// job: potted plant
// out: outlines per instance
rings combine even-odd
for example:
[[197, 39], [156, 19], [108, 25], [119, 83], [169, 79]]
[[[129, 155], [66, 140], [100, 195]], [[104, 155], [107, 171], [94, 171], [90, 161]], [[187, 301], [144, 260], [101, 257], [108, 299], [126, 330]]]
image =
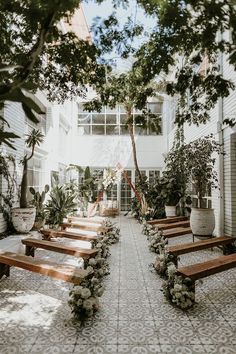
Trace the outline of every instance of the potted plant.
[[218, 188], [218, 182], [217, 173], [214, 168], [217, 154], [222, 153], [221, 147], [210, 135], [196, 140], [186, 145], [186, 150], [188, 153], [188, 162], [187, 162], [190, 173], [191, 182], [195, 190], [194, 194], [197, 194], [197, 207], [191, 208], [190, 225], [191, 226], [193, 235], [202, 237], [212, 236], [215, 226], [214, 208], [207, 208], [204, 198], [207, 194], [207, 191], [212, 188]]
[[68, 215], [69, 214], [77, 211], [77, 204], [75, 201], [75, 195], [69, 191], [66, 187], [67, 186], [55, 186], [51, 191], [49, 197], [50, 197], [46, 204], [45, 208], [46, 214], [46, 223], [55, 228], [59, 226]]
[[37, 193], [33, 187], [30, 187], [30, 192], [33, 196], [31, 203], [36, 209], [36, 215], [33, 229], [38, 230], [44, 225], [46, 215], [44, 201], [45, 203], [45, 197], [49, 190], [49, 185], [45, 185], [44, 190], [43, 189], [42, 193], [38, 192]]
[[161, 188], [161, 196], [165, 201], [165, 208], [166, 218], [176, 216], [176, 207], [179, 202], [182, 195], [181, 186], [181, 182], [178, 177], [180, 176], [173, 177], [170, 172], [164, 171], [163, 176], [160, 180]]
[[29, 155], [26, 153], [21, 162], [23, 165], [23, 172], [22, 179], [20, 187], [20, 207], [12, 209], [12, 219], [13, 225], [16, 231], [22, 233], [27, 233], [32, 229], [35, 219], [36, 212], [36, 208], [29, 205], [27, 198], [28, 182], [28, 162], [34, 155], [35, 147], [43, 142], [43, 135], [39, 130], [33, 129], [31, 133], [27, 135], [26, 144], [31, 151]]
[[176, 130], [173, 147], [167, 155], [165, 159], [165, 168], [161, 182], [161, 195], [165, 201], [165, 209], [167, 217], [172, 217], [176, 215], [176, 207], [178, 204], [179, 210], [181, 215], [185, 215], [186, 211], [186, 199], [189, 198], [188, 193], [188, 188], [190, 171], [187, 165], [188, 159], [186, 145], [184, 142], [184, 131], [181, 127]]

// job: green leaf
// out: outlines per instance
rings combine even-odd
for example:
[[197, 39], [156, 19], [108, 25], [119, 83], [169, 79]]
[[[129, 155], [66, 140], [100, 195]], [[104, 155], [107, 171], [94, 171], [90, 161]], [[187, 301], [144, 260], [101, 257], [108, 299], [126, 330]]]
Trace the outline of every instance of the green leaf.
[[24, 103], [22, 103], [22, 107], [28, 119], [35, 123], [39, 123], [39, 120], [38, 119], [31, 109]]
[[10, 140], [13, 139], [19, 138], [21, 137], [15, 134], [16, 133], [10, 132], [0, 131], [0, 144], [4, 143], [5, 144], [11, 148], [15, 150], [17, 149], [12, 145], [13, 143], [14, 142]]

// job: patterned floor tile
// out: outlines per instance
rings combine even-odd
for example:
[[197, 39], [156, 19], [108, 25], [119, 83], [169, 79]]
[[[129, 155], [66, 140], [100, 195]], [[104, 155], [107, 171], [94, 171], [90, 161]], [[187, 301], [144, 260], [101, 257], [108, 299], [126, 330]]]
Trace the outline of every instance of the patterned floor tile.
[[235, 334], [236, 332], [229, 325], [223, 321], [205, 321], [207, 322], [199, 321], [193, 321], [192, 323], [194, 330], [195, 333], [200, 337], [201, 343], [205, 345], [210, 344], [231, 344], [236, 345], [236, 339]]
[[205, 350], [204, 346], [198, 344], [194, 345], [187, 345], [181, 344], [183, 345], [161, 345], [161, 353], [170, 354], [206, 354], [207, 352]]
[[157, 336], [155, 329], [155, 325], [153, 321], [139, 321], [135, 322], [125, 321], [119, 321], [118, 328], [118, 344], [126, 344], [130, 345], [145, 344], [159, 344], [159, 339]]
[[98, 321], [95, 320], [91, 326], [91, 324], [85, 325], [85, 327], [81, 329], [78, 333], [77, 341], [77, 345], [104, 345], [117, 344], [117, 338], [118, 322], [116, 321], [106, 321], [102, 322]]
[[78, 354], [116, 354], [117, 352], [117, 345], [80, 345], [76, 345], [73, 353]]
[[130, 345], [118, 345], [118, 354], [150, 354], [161, 353], [161, 350], [160, 345], [134, 345], [136, 346]]
[[32, 346], [33, 345], [22, 345], [14, 344], [16, 345], [11, 345], [7, 344], [9, 345], [0, 345], [0, 353], [3, 354], [24, 354], [32, 352], [31, 350]]
[[205, 352], [208, 354], [235, 354], [236, 352], [236, 345], [231, 346], [228, 344], [224, 344], [226, 345], [204, 345]]
[[31, 350], [31, 353], [38, 354], [72, 354], [74, 351], [74, 345], [52, 345], [54, 346], [37, 344], [33, 346]]
[[202, 344], [202, 343], [198, 335], [192, 326], [190, 321], [177, 321], [171, 320], [173, 321], [163, 321], [161, 324], [158, 320], [158, 322], [156, 322], [157, 330], [158, 335], [160, 339], [160, 344], [166, 344], [164, 345], [170, 344], [174, 345], [175, 344], [180, 344], [184, 343], [186, 345]]

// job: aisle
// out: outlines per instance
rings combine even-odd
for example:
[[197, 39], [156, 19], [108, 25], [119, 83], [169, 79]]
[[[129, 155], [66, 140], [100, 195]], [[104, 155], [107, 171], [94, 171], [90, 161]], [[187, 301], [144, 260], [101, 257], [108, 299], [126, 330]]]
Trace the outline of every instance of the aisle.
[[[118, 244], [111, 246], [111, 257], [109, 258], [111, 273], [105, 280], [106, 290], [101, 300], [101, 309], [94, 319], [88, 322], [82, 330], [70, 320], [71, 316], [69, 307], [67, 303], [70, 285], [61, 281], [57, 281], [15, 268], [11, 270], [11, 278], [0, 281], [0, 354], [23, 354], [27, 353], [48, 354], [78, 353], [85, 354], [151, 354], [155, 353], [184, 354], [236, 354], [236, 273], [234, 269], [205, 279], [202, 285], [198, 283], [196, 296], [199, 303], [191, 310], [186, 313], [174, 308], [166, 302], [160, 288], [162, 282], [157, 274], [149, 272], [148, 265], [156, 256], [148, 251], [146, 237], [141, 234], [141, 226], [133, 219], [123, 216], [115, 220], [120, 223], [121, 231], [121, 240]], [[217, 256], [219, 251], [205, 251], [185, 256], [180, 260], [185, 264]], [[64, 262], [75, 262], [74, 258], [41, 250], [36, 255]], [[191, 236], [185, 236], [181, 241], [191, 240]], [[179, 243], [180, 237], [170, 242]]]

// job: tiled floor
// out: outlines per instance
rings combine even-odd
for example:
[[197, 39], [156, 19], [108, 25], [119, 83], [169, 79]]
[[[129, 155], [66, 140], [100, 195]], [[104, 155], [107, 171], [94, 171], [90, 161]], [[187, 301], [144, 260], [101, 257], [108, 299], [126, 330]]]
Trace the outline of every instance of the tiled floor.
[[[0, 281], [0, 354], [7, 354], [35, 353], [42, 354], [80, 353], [87, 354], [125, 353], [132, 354], [166, 353], [187, 354], [236, 354], [236, 273], [235, 269], [207, 278], [201, 283], [197, 284], [196, 298], [198, 302], [194, 308], [185, 313], [174, 308], [166, 302], [160, 290], [162, 281], [155, 273], [151, 273], [147, 266], [156, 256], [148, 251], [146, 237], [141, 234], [141, 227], [135, 220], [121, 217], [120, 222], [122, 237], [120, 243], [111, 247], [112, 254], [110, 258], [111, 273], [106, 280], [106, 290], [101, 300], [101, 309], [94, 320], [87, 323], [83, 330], [71, 322], [70, 310], [67, 303], [69, 286], [68, 284], [18, 269], [11, 269], [11, 277]], [[218, 256], [221, 252], [213, 250], [184, 256], [180, 259], [183, 264], [189, 264]], [[37, 251], [36, 256], [42, 256], [61, 261], [76, 262], [72, 258], [44, 251]], [[191, 236], [184, 236], [171, 241], [172, 244], [191, 240]]]

